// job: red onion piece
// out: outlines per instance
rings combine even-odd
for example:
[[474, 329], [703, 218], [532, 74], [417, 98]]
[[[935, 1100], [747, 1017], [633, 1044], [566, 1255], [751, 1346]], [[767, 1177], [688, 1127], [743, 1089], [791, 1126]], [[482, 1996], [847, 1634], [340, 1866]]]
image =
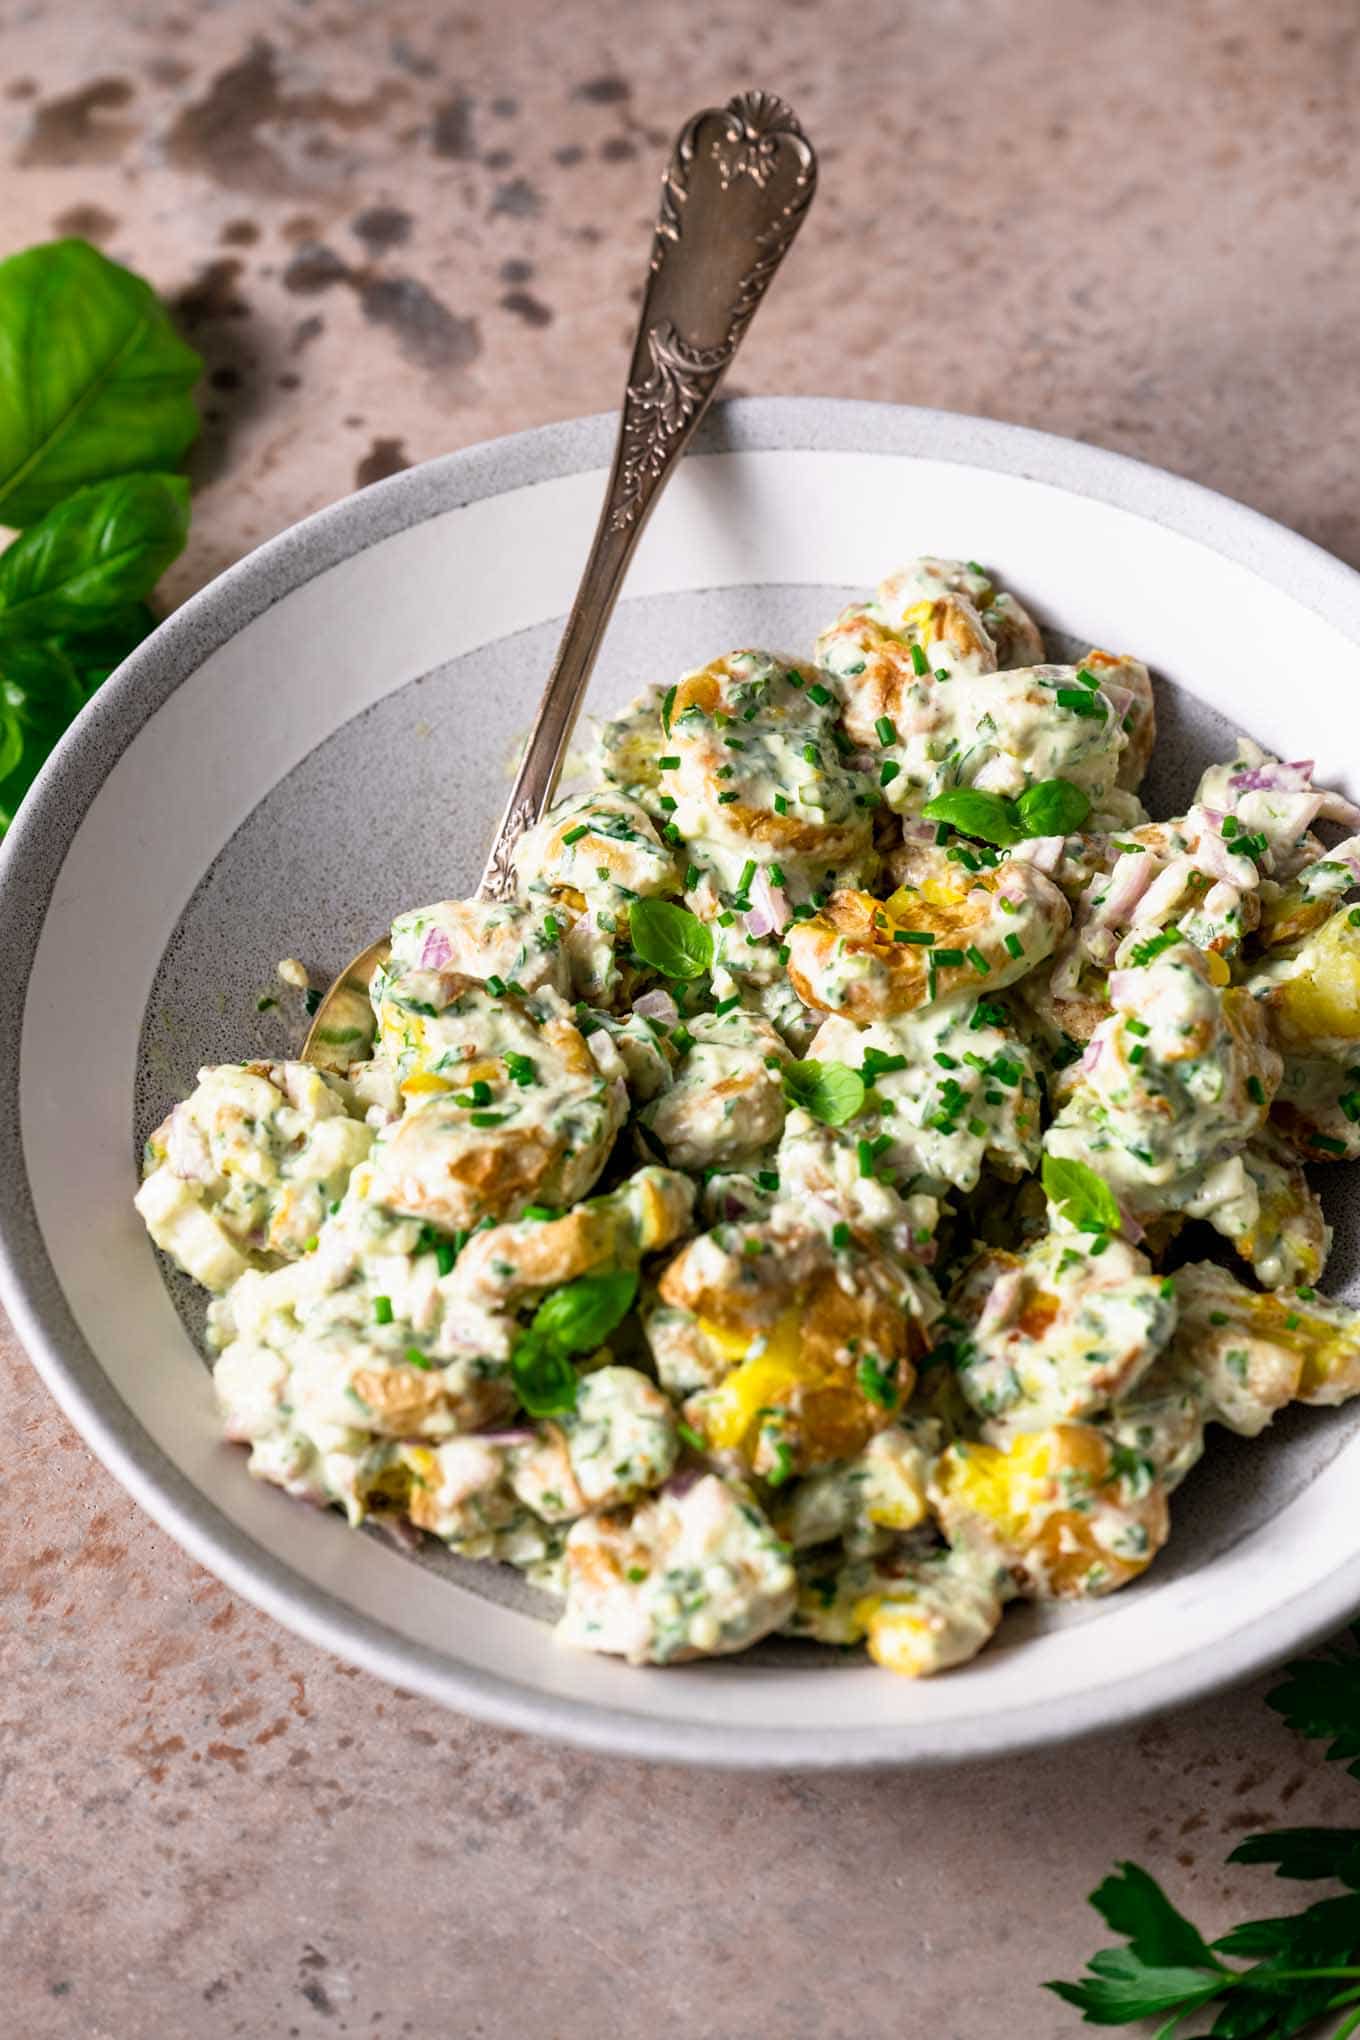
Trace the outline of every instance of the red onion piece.
[[655, 1020], [666, 1026], [673, 1026], [679, 1019], [678, 1007], [672, 995], [660, 987], [649, 991], [634, 1001], [633, 1010], [637, 1015], [645, 1019]]
[[453, 951], [446, 932], [437, 927], [432, 927], [426, 934], [419, 960], [419, 967], [423, 969], [439, 970], [451, 960]]
[[1060, 835], [1027, 838], [1011, 850], [1011, 862], [1027, 864], [1047, 876], [1053, 876], [1061, 864], [1067, 839]]

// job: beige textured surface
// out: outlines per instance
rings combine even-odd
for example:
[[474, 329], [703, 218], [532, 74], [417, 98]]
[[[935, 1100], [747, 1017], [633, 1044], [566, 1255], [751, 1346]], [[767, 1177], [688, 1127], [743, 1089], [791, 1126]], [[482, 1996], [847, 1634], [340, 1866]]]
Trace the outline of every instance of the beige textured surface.
[[[820, 144], [825, 180], [813, 221], [743, 356], [741, 388], [909, 399], [1012, 418], [1136, 453], [1241, 496], [1360, 561], [1354, 385], [1356, 31], [1333, 0], [1096, 5], [1074, 0], [700, 0], [685, 9], [603, 0], [399, 4], [9, 0], [0, 7], [0, 246], [84, 231], [171, 293], [212, 368], [193, 542], [170, 587], [180, 596], [279, 527], [403, 461], [614, 401], [661, 148], [689, 110], [754, 80], [792, 97]], [[828, 2040], [1056, 2040], [1079, 2029], [1036, 1981], [1076, 1970], [1098, 1933], [1081, 1900], [1114, 1856], [1140, 1856], [1211, 1923], [1275, 1903], [1262, 1875], [1219, 1867], [1249, 1825], [1335, 1813], [1336, 1785], [1248, 1691], [1148, 1729], [1028, 1763], [918, 1778], [747, 1781], [614, 1766], [461, 1723], [303, 1647], [198, 1571], [132, 1505], [65, 1426], [11, 1339], [0, 1337], [0, 1429], [9, 1441], [0, 1520], [0, 1953], [7, 2029], [43, 2040], [358, 2034], [593, 2040], [599, 2032]]]

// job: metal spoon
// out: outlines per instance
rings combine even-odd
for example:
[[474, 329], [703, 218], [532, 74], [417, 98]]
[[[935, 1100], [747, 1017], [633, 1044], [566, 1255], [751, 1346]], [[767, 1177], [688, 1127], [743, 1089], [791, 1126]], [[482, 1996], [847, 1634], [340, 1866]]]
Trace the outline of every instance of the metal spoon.
[[[514, 891], [513, 851], [520, 836], [540, 819], [552, 797], [598, 650], [646, 519], [692, 438], [810, 204], [816, 185], [816, 157], [793, 111], [775, 95], [753, 90], [695, 115], [680, 133], [666, 171], [613, 465], [591, 551], [507, 806], [494, 839], [477, 894], [479, 900], [503, 899]], [[301, 1054], [319, 1067], [345, 1068], [373, 1023], [366, 990], [374, 969], [389, 953], [385, 937], [355, 956], [321, 1001]]]

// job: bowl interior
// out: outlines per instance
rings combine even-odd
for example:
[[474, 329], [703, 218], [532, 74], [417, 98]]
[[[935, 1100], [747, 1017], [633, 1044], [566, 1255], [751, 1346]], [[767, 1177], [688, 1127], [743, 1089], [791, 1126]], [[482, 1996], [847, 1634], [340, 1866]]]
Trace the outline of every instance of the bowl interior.
[[[33, 951], [22, 1038], [20, 1116], [32, 1225], [17, 1279], [24, 1327], [78, 1420], [170, 1526], [235, 1584], [332, 1646], [459, 1705], [649, 1753], [770, 1761], [959, 1755], [1091, 1725], [1292, 1646], [1301, 1624], [1341, 1614], [1356, 1568], [1346, 1498], [1360, 1453], [1350, 1412], [1293, 1412], [1253, 1445], [1219, 1435], [1177, 1500], [1172, 1545], [1137, 1589], [1072, 1612], [1011, 1614], [995, 1646], [965, 1672], [919, 1687], [796, 1645], [653, 1676], [561, 1650], [517, 1576], [430, 1551], [413, 1558], [249, 1481], [242, 1454], [219, 1443], [191, 1288], [164, 1277], [130, 1208], [140, 1141], [206, 1062], [289, 1052], [303, 1025], [296, 1003], [258, 1012], [280, 956], [299, 955], [321, 983], [401, 908], [471, 889], [570, 597], [603, 480], [606, 428], [592, 423], [473, 466], [459, 456], [345, 504], [310, 545], [296, 533], [205, 594], [147, 661], [142, 690], [164, 696], [149, 716], [112, 697], [101, 758], [86, 795]], [[1311, 550], [1224, 504], [1225, 528], [1200, 536], [1069, 486], [1032, 434], [970, 444], [963, 420], [925, 429], [915, 413], [827, 423], [824, 406], [733, 406], [728, 447], [689, 461], [649, 530], [590, 692], [595, 713], [739, 643], [802, 654], [839, 605], [916, 551], [981, 557], [1032, 607], [1056, 643], [1134, 650], [1157, 672], [1163, 731], [1149, 807], [1174, 813], [1239, 727], [1289, 757], [1315, 756], [1339, 784], [1356, 749], [1360, 649], [1306, 599]], [[1331, 1171], [1326, 1193], [1338, 1240], [1327, 1287], [1360, 1294], [1352, 1172]], [[1126, 462], [1088, 473], [1074, 448], [1078, 484], [1138, 493]], [[1179, 519], [1192, 527], [1216, 500], [1190, 490]], [[92, 1028], [88, 984], [110, 987]], [[14, 1219], [5, 1234], [16, 1285]]]

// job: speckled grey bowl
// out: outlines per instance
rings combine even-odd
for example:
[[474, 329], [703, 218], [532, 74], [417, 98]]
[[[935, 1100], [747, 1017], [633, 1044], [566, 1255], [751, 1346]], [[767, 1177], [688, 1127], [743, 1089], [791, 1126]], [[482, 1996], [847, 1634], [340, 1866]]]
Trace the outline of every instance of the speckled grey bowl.
[[[504, 794], [506, 760], [531, 711], [578, 573], [608, 462], [613, 422], [598, 418], [514, 437], [412, 469], [311, 519], [250, 556], [173, 616], [92, 701], [47, 766], [0, 854], [0, 1020], [12, 1045], [0, 1076], [0, 1291], [37, 1365], [93, 1448], [161, 1523], [223, 1579], [300, 1632], [407, 1687], [496, 1720], [635, 1755], [746, 1765], [907, 1763], [999, 1754], [1128, 1719], [1250, 1672], [1343, 1620], [1360, 1600], [1360, 1540], [1351, 1499], [1360, 1475], [1360, 1430], [1351, 1412], [1292, 1412], [1255, 1445], [1222, 1438], [1177, 1498], [1172, 1546], [1133, 1591], [1075, 1611], [1012, 1614], [995, 1645], [966, 1670], [920, 1686], [792, 1644], [741, 1659], [648, 1673], [564, 1650], [514, 1577], [428, 1553], [418, 1560], [249, 1480], [240, 1451], [220, 1444], [192, 1298], [168, 1283], [131, 1209], [139, 1139], [206, 1061], [283, 1052], [300, 1038], [300, 1012], [255, 1010], [280, 955], [300, 954], [322, 981], [400, 908], [470, 887]], [[740, 642], [801, 650], [842, 600], [921, 550], [986, 559], [1056, 633], [1140, 653], [1159, 675], [1164, 732], [1153, 802], [1180, 805], [1235, 726], [1344, 783], [1360, 749], [1360, 577], [1297, 537], [1196, 486], [1088, 447], [946, 414], [820, 400], [739, 401], [718, 411], [648, 531], [591, 692], [594, 710]], [[1355, 1285], [1357, 1262], [1349, 1171], [1328, 1185], [1338, 1239], [1331, 1286]]]

